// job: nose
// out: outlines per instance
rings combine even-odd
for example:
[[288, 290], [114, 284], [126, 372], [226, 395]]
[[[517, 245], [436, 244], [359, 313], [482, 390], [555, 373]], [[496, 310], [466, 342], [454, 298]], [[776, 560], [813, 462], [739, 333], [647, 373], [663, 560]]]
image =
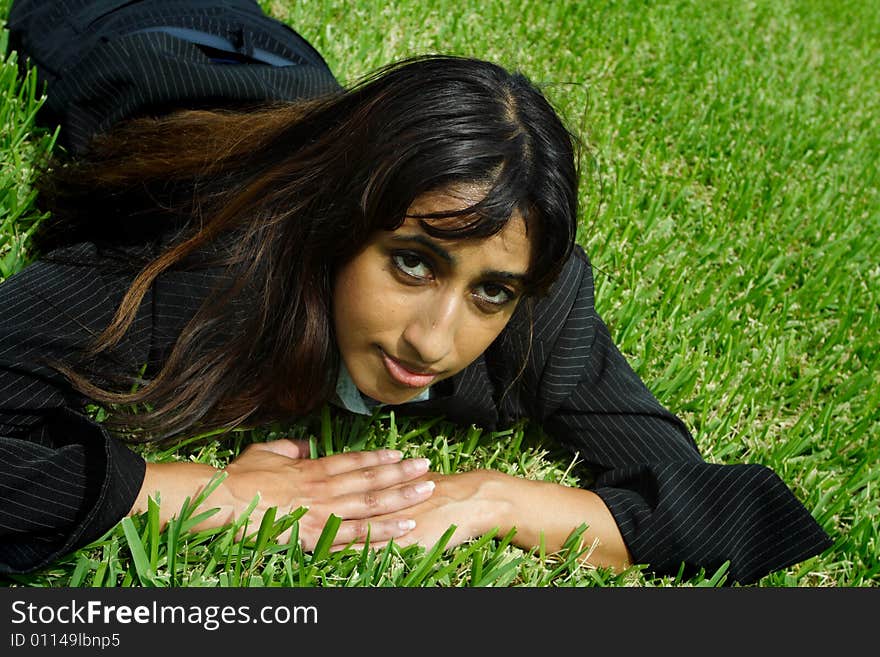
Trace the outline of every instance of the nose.
[[409, 348], [414, 352], [413, 356], [426, 365], [437, 364], [451, 353], [453, 349], [462, 311], [462, 303], [459, 296], [451, 291], [435, 295], [430, 295], [414, 307], [403, 333], [403, 338]]

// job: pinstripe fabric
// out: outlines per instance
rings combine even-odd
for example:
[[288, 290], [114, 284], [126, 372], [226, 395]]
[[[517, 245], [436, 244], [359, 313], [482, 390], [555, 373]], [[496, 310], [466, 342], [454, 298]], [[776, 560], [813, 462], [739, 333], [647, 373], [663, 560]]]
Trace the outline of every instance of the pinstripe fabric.
[[[209, 1], [201, 0], [102, 1], [72, 0], [20, 0], [14, 3], [9, 17], [10, 47], [26, 53], [38, 71], [38, 82], [48, 84], [51, 91], [37, 118], [44, 124], [62, 126], [58, 143], [75, 152], [82, 152], [91, 136], [123, 118], [183, 108], [233, 106], [268, 100], [285, 100], [331, 92], [340, 88], [320, 54], [291, 28], [264, 16], [255, 2], [244, 0]], [[273, 66], [266, 64], [216, 65], [200, 46], [162, 32], [136, 32], [142, 29], [169, 25], [220, 35], [236, 44], [244, 57], [256, 47], [294, 62], [294, 66]]]
[[[436, 398], [391, 408], [402, 414], [442, 414], [457, 422], [490, 428], [526, 417], [542, 424], [546, 431], [579, 455], [596, 477], [590, 485], [609, 506], [635, 559], [661, 573], [676, 573], [679, 567], [712, 569], [729, 559], [731, 579], [746, 583], [829, 548], [830, 539], [775, 473], [759, 465], [721, 465], [704, 463], [685, 425], [659, 403], [627, 364], [594, 307], [592, 273], [586, 256], [578, 248], [547, 297], [535, 303], [533, 340], [529, 340], [529, 317], [525, 304], [487, 352], [454, 378], [436, 385]], [[89, 338], [107, 324], [134, 272], [119, 266], [132, 255], [81, 243], [34, 264], [0, 285], [0, 481], [0, 573], [37, 569], [103, 534], [129, 510], [143, 479], [144, 462], [85, 415], [82, 400], [42, 360], [76, 358]], [[267, 26], [252, 2], [16, 2], [13, 6], [13, 43], [33, 57], [50, 88], [47, 122], [58, 121], [69, 148], [83, 148], [90, 134], [130, 114], [174, 105], [304, 96], [332, 89], [336, 84], [319, 55], [291, 31], [279, 36], [277, 26]], [[179, 332], [211, 290], [224, 280], [218, 271], [199, 269], [163, 273], [143, 302], [131, 331], [112, 354], [88, 365], [90, 373], [108, 377], [114, 372], [134, 373], [146, 362], [149, 374], [163, 362]], [[301, 63], [287, 68], [262, 65], [213, 66], [198, 47], [163, 33], [117, 35], [128, 30], [169, 23], [241, 39], [244, 54], [248, 43]], [[92, 45], [70, 49], [70, 39]]]
[[[133, 276], [120, 270], [120, 258], [126, 254], [102, 251], [87, 243], [54, 252], [0, 284], [0, 459], [0, 500], [0, 572], [20, 572], [37, 568], [100, 536], [128, 511], [141, 486], [145, 465], [142, 459], [88, 418], [84, 406], [87, 401], [72, 391], [63, 378], [46, 364], [50, 360], [74, 361], [91, 338], [107, 325]], [[85, 364], [88, 372], [109, 382], [111, 372], [135, 374], [145, 362], [150, 372], [167, 357], [173, 342], [200, 303], [223, 279], [217, 270], [204, 269], [163, 274], [144, 299], [130, 331], [113, 353]]]

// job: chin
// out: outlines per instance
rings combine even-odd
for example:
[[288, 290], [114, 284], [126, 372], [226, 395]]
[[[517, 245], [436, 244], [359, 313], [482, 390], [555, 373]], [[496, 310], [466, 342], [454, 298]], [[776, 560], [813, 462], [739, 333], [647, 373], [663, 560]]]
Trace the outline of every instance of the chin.
[[377, 393], [375, 396], [367, 392], [362, 393], [381, 403], [389, 405], [396, 405], [405, 403], [410, 401], [416, 397], [424, 391], [424, 389], [414, 389], [411, 391], [402, 391], [395, 393]]

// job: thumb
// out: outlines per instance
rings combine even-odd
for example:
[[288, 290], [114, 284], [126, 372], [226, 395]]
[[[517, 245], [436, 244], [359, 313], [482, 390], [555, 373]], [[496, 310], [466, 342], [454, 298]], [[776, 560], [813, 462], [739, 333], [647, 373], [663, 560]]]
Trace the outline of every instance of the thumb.
[[254, 450], [271, 452], [292, 459], [307, 458], [310, 454], [310, 444], [308, 440], [281, 439], [277, 439], [261, 443], [253, 443], [250, 447]]

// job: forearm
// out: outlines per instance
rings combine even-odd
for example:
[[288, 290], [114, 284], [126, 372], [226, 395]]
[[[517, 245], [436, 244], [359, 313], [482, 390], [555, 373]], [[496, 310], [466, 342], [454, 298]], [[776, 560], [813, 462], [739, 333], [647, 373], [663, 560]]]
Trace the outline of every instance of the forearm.
[[[138, 495], [128, 515], [133, 515], [146, 511], [150, 496], [159, 502], [160, 527], [164, 527], [171, 518], [179, 514], [184, 502], [188, 498], [192, 500], [203, 491], [213, 477], [217, 474], [218, 470], [210, 465], [187, 462], [174, 462], [170, 463], [147, 463], [145, 477]], [[209, 520], [210, 526], [220, 526], [229, 520], [229, 513], [223, 513], [222, 508], [220, 513], [216, 514]]]
[[600, 497], [591, 491], [548, 482], [528, 480], [506, 475], [494, 479], [495, 493], [502, 502], [498, 504], [500, 529], [504, 532], [516, 528], [513, 543], [528, 550], [543, 543], [547, 552], [559, 551], [573, 531], [583, 524], [587, 525], [587, 529], [581, 536], [581, 546], [586, 548], [582, 558], [591, 565], [622, 570], [631, 564], [631, 558], [614, 518]]

